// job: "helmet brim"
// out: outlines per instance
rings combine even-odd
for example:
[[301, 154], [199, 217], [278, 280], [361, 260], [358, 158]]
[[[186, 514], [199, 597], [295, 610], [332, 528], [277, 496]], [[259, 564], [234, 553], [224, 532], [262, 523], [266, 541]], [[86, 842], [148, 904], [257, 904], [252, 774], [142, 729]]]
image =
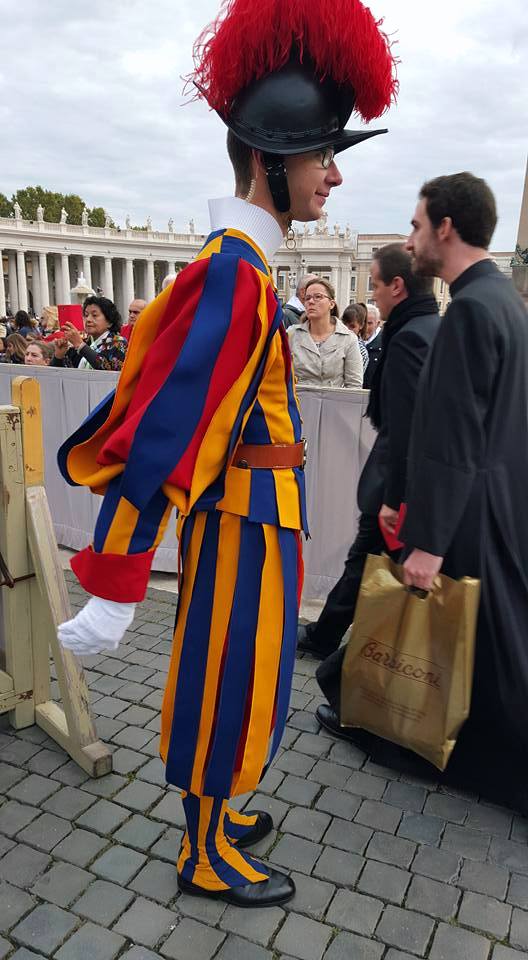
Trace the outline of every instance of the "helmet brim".
[[238, 138], [252, 148], [263, 152], [285, 156], [299, 155], [327, 147], [333, 147], [336, 154], [356, 145], [361, 142], [378, 135], [388, 133], [388, 129], [366, 130], [355, 131], [346, 129], [332, 132], [322, 136], [319, 131], [315, 136], [311, 136], [309, 131], [302, 137], [289, 137], [252, 129], [234, 119], [226, 119], [222, 117], [223, 122], [227, 125]]

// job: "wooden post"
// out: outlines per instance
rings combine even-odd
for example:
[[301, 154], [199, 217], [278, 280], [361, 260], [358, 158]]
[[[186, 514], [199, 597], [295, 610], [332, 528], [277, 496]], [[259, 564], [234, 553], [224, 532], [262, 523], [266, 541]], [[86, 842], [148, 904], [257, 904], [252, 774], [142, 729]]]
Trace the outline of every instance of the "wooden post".
[[[21, 412], [22, 427], [24, 475], [26, 492], [27, 538], [36, 580], [30, 590], [30, 602], [33, 648], [35, 720], [54, 739], [89, 773], [96, 778], [111, 770], [112, 761], [111, 754], [105, 744], [98, 740], [89, 705], [88, 691], [82, 667], [76, 657], [60, 645], [57, 636], [57, 625], [71, 618], [70, 606], [43, 481], [44, 475], [44, 463], [40, 407], [40, 387], [37, 380], [22, 376], [12, 380], [12, 399]], [[49, 657], [50, 649], [55, 663], [63, 708], [49, 699]]]
[[[0, 587], [1, 595], [3, 641], [0, 652], [0, 713], [9, 712], [10, 722], [16, 729], [31, 725], [35, 722], [30, 604], [30, 580], [21, 580], [12, 588]], [[31, 572], [31, 565], [28, 551], [22, 454], [20, 413], [17, 408], [4, 405], [1, 409], [0, 424], [0, 551], [12, 578], [27, 577]]]

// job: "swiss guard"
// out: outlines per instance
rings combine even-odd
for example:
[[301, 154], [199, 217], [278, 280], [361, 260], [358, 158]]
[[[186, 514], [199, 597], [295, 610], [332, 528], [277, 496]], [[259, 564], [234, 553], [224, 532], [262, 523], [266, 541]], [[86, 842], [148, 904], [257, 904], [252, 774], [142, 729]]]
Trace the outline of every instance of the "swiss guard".
[[177, 508], [181, 571], [172, 654], [163, 703], [160, 750], [168, 782], [181, 789], [187, 827], [177, 865], [180, 890], [246, 907], [282, 904], [295, 894], [294, 880], [246, 852], [272, 829], [271, 816], [258, 810], [240, 814], [228, 800], [256, 788], [279, 747], [287, 716], [295, 653], [298, 610], [303, 577], [300, 531], [307, 533], [302, 432], [287, 337], [269, 263], [294, 221], [318, 221], [331, 190], [343, 182], [334, 155], [385, 130], [344, 128], [354, 109], [365, 122], [381, 115], [394, 100], [397, 84], [390, 43], [367, 8], [357, 0], [230, 0], [196, 43], [192, 89], [216, 111], [228, 128], [227, 147], [235, 177], [235, 197], [210, 201], [211, 231], [198, 257], [142, 313], [135, 326], [117, 389], [64, 444], [58, 456], [64, 478], [104, 496], [92, 544], [71, 561], [82, 587], [93, 595], [83, 610], [58, 629], [62, 645], [80, 655], [114, 649], [133, 619], [136, 604], [144, 598], [154, 553], [163, 536], [173, 508]]

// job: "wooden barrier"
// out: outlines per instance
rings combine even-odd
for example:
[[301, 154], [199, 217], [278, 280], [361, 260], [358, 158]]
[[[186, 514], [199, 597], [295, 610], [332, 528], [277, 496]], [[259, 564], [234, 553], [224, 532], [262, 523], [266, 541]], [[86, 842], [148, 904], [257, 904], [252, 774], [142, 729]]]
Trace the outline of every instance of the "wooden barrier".
[[[0, 642], [0, 713], [9, 712], [12, 726], [20, 728], [36, 723], [61, 745], [78, 764], [92, 776], [98, 777], [110, 772], [112, 765], [112, 756], [105, 744], [98, 740], [89, 705], [88, 692], [82, 666], [74, 655], [62, 648], [57, 639], [57, 625], [72, 617], [44, 485], [44, 465], [40, 403], [40, 387], [37, 379], [21, 376], [12, 381], [12, 406], [0, 406], [0, 543], [2, 586], [0, 593], [0, 628], [4, 629]], [[50, 699], [50, 652], [55, 664], [62, 703], [62, 707]]]

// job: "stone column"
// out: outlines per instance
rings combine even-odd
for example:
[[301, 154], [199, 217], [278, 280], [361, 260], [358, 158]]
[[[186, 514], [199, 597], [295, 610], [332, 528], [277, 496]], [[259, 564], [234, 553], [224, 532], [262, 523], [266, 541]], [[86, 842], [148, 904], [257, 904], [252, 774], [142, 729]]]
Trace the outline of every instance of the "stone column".
[[38, 258], [39, 262], [40, 295], [40, 297], [42, 304], [42, 308], [49, 306], [51, 301], [50, 298], [48, 274], [47, 257], [46, 252], [39, 252]]
[[134, 263], [132, 258], [127, 258], [125, 261], [125, 285], [124, 289], [125, 299], [126, 312], [130, 304], [134, 298]]
[[147, 281], [146, 298], [147, 302], [152, 301], [155, 297], [155, 284], [154, 265], [154, 261], [149, 259], [147, 262]]
[[19, 309], [27, 311], [28, 307], [27, 285], [27, 281], [25, 259], [25, 255], [23, 250], [18, 250], [16, 255], [17, 259], [18, 298], [19, 305]]
[[167, 274], [176, 274], [176, 263], [173, 261], [167, 261]]
[[68, 254], [63, 253], [61, 256], [61, 299], [59, 302], [63, 304], [70, 304], [71, 300], [70, 293], [71, 284], [70, 283], [69, 260]]
[[41, 301], [40, 280], [40, 275], [38, 257], [36, 253], [31, 254], [32, 274], [32, 286], [33, 308], [35, 315], [40, 317], [43, 305]]
[[3, 253], [0, 248], [0, 319], [6, 315], [6, 306], [5, 287], [4, 280], [3, 257]]
[[8, 254], [8, 277], [9, 297], [10, 307], [13, 314], [17, 312], [19, 308], [17, 281], [16, 255], [13, 251]]
[[114, 278], [112, 272], [112, 257], [104, 257], [104, 284], [103, 282], [104, 295], [110, 300], [114, 300]]
[[83, 273], [89, 287], [93, 286], [92, 282], [91, 261], [90, 256], [85, 255], [83, 258]]

